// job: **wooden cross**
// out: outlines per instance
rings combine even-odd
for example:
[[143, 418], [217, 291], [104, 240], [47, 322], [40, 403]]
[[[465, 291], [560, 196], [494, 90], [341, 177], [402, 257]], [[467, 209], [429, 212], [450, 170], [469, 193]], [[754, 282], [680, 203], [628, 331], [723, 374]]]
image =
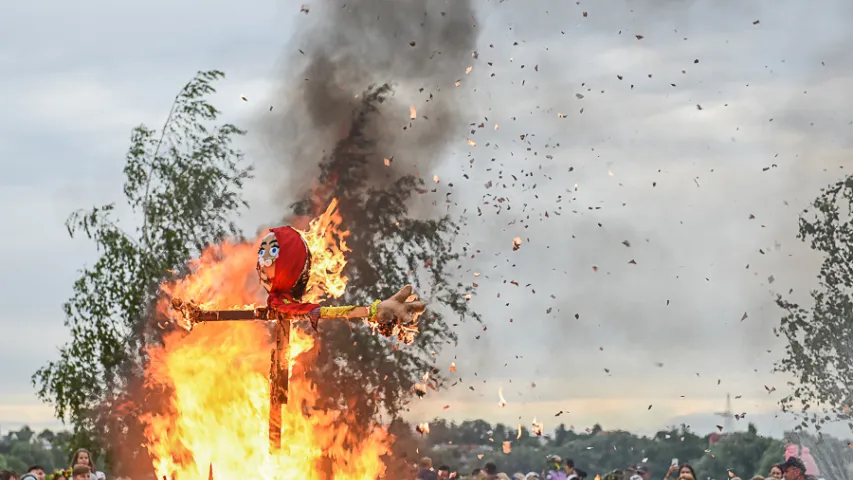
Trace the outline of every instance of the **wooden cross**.
[[[307, 315], [299, 315], [283, 314], [272, 309], [264, 307], [241, 310], [203, 310], [192, 302], [185, 302], [179, 299], [172, 299], [171, 305], [174, 310], [178, 311], [191, 327], [199, 323], [218, 321], [258, 321], [271, 322], [275, 329], [275, 343], [271, 351], [270, 381], [269, 441], [271, 453], [281, 449], [281, 431], [283, 406], [288, 403], [288, 394], [290, 367], [289, 350], [291, 328], [294, 322], [309, 321], [316, 330], [317, 324]], [[402, 325], [395, 323], [377, 325], [381, 333], [387, 336], [392, 334], [396, 331], [400, 340], [409, 343], [417, 327]], [[352, 319], [363, 319], [369, 317], [369, 309], [365, 307], [356, 307], [333, 318]]]

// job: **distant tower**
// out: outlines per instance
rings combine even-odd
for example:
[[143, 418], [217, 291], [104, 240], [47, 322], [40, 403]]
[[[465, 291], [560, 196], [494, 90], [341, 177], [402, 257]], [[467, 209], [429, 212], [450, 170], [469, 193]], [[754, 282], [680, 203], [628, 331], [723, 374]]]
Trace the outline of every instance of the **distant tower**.
[[725, 411], [714, 413], [716, 415], [724, 418], [723, 427], [724, 429], [722, 433], [727, 434], [732, 433], [734, 429], [734, 415], [732, 411], [731, 398], [730, 394], [726, 394], [726, 406]]

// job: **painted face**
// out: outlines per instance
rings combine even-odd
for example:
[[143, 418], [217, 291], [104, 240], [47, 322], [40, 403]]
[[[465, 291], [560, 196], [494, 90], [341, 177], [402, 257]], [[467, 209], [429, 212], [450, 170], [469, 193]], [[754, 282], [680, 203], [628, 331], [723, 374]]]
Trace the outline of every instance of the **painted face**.
[[262, 239], [260, 245], [258, 253], [258, 271], [262, 285], [268, 293], [272, 286], [272, 279], [275, 275], [275, 262], [279, 255], [280, 248], [279, 243], [274, 233], [270, 232]]

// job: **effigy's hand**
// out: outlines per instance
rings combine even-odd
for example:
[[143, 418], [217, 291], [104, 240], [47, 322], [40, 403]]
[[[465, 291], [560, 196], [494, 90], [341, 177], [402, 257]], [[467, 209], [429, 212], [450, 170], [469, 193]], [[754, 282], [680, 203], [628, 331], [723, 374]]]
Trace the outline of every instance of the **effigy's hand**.
[[410, 326], [417, 323], [418, 316], [424, 312], [426, 307], [425, 303], [418, 300], [416, 295], [412, 294], [412, 286], [408, 284], [388, 299], [381, 302], [377, 305], [377, 311], [375, 321], [381, 326], [397, 325], [402, 326]]

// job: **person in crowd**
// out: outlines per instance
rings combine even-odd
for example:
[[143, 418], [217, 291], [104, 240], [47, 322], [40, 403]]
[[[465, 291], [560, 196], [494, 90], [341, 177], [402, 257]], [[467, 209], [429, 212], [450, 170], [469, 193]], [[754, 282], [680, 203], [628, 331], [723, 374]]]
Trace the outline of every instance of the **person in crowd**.
[[483, 477], [484, 476], [482, 470], [479, 468], [475, 468], [472, 472], [471, 477], [472, 479], [477, 480]]
[[437, 478], [440, 480], [446, 480], [450, 479], [451, 471], [450, 467], [446, 465], [442, 465], [438, 468], [437, 473]]
[[490, 462], [485, 464], [483, 469], [485, 474], [485, 480], [499, 480], [497, 467], [495, 463]]
[[624, 480], [627, 478], [629, 478], [624, 471], [617, 469], [605, 474], [602, 478], [602, 480]]
[[72, 480], [90, 480], [92, 472], [89, 466], [81, 464], [78, 464], [72, 468]]
[[53, 474], [52, 480], [70, 480], [69, 476], [71, 475], [65, 471], [61, 470], [55, 470]]
[[573, 467], [576, 478], [583, 480], [587, 478], [588, 474], [584, 471]]
[[526, 476], [522, 473], [519, 472], [514, 474], [513, 473], [512, 480], [525, 480], [526, 478]]
[[638, 473], [638, 467], [635, 465], [631, 465], [624, 471], [625, 478], [627, 478], [630, 480], [642, 480], [642, 477]]
[[575, 464], [573, 460], [566, 458], [564, 464], [564, 471], [567, 479], [575, 479], [580, 478], [575, 469]]
[[680, 466], [675, 465], [671, 466], [664, 478], [664, 480], [669, 480], [672, 474], [677, 473], [677, 478], [680, 478], [684, 475], [689, 475], [694, 478], [697, 478], [694, 469], [690, 464], [684, 464]]
[[0, 470], [0, 480], [18, 480], [17, 475], [14, 471], [10, 470]]
[[433, 468], [432, 459], [429, 457], [422, 457], [419, 462], [419, 470], [416, 477], [417, 480], [436, 480], [438, 477], [436, 473]]
[[752, 477], [752, 480], [765, 480], [765, 477], [764, 477], [760, 475], [755, 475], [757, 476]]
[[779, 466], [783, 473], [785, 480], [805, 480], [806, 476], [805, 474], [806, 470], [805, 464], [797, 457], [791, 456], [784, 463]]
[[89, 480], [105, 480], [105, 474], [96, 470], [92, 456], [89, 451], [81, 447], [80, 449], [76, 450], [72, 458], [71, 467], [72, 473], [72, 477], [74, 476], [73, 472], [73, 468], [78, 465], [84, 465], [90, 468]]
[[651, 476], [651, 472], [650, 471], [646, 465], [639, 465], [636, 470], [636, 475], [642, 478], [642, 480], [649, 480]]
[[781, 479], [783, 476], [783, 471], [780, 465], [778, 463], [777, 465], [773, 465], [770, 469], [769, 473], [769, 477], [771, 477], [774, 479]]
[[567, 476], [564, 470], [562, 458], [557, 455], [550, 455], [547, 459], [548, 466], [545, 475], [545, 480], [567, 480]]
[[21, 480], [45, 480], [46, 476], [45, 469], [40, 465], [35, 464], [29, 467], [26, 474], [21, 477]]
[[689, 472], [687, 473], [680, 473], [678, 480], [696, 480], [694, 476], [690, 473]]
[[525, 480], [541, 480], [541, 476], [536, 472], [530, 472], [526, 475]]

